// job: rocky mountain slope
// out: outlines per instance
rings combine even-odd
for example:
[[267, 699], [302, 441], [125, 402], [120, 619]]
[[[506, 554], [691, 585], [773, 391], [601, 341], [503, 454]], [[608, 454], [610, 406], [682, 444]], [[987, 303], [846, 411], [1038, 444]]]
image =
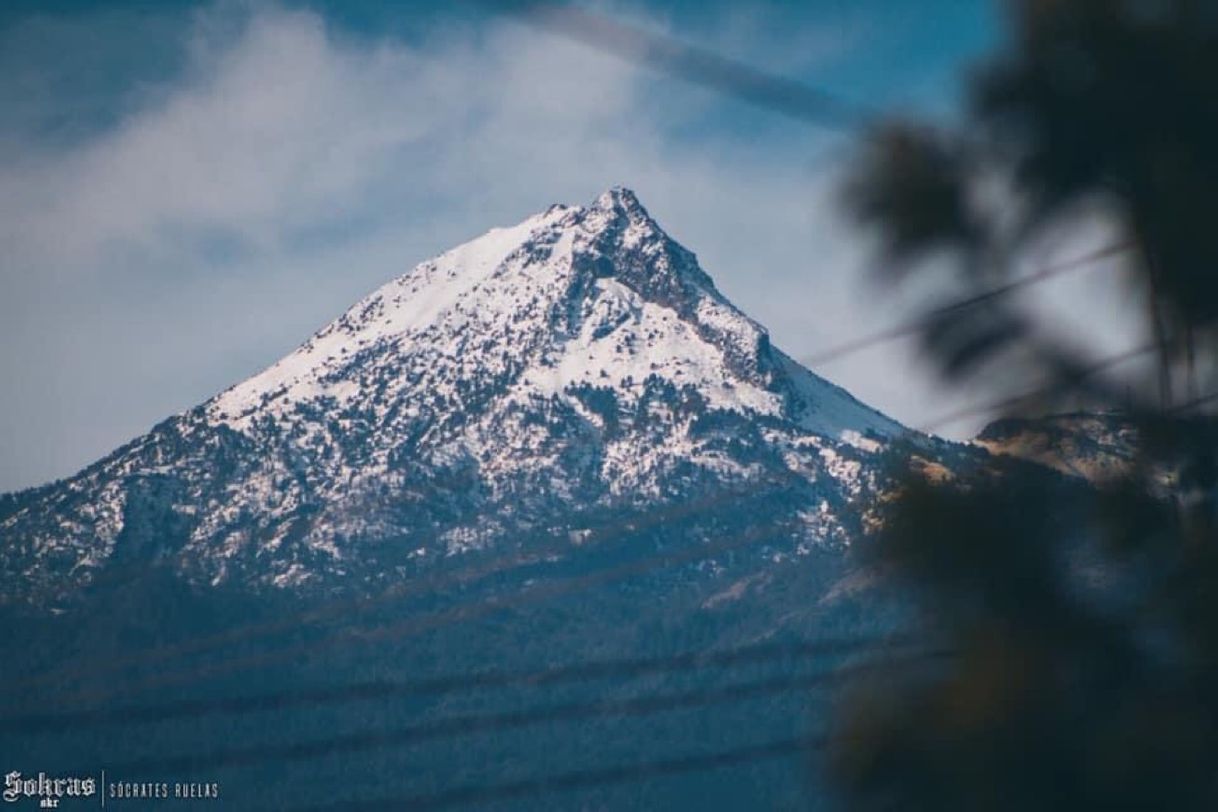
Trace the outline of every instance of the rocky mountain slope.
[[[500, 228], [422, 264], [363, 299], [285, 358], [196, 408], [175, 416], [66, 481], [0, 498], [0, 603], [54, 605], [127, 560], [162, 560], [191, 583], [291, 588], [361, 585], [401, 578], [438, 560], [478, 550], [531, 545], [559, 557], [597, 538], [598, 528], [643, 512], [667, 509], [748, 487], [771, 494], [752, 517], [787, 522], [783, 541], [769, 540], [758, 554], [773, 558], [847, 543], [862, 530], [861, 498], [876, 485], [882, 451], [907, 430], [805, 369], [770, 344], [767, 332], [724, 298], [690, 252], [668, 237], [630, 191], [617, 187], [586, 206], [555, 206], [510, 228]], [[751, 517], [724, 505], [687, 518], [681, 538], [701, 541]]]

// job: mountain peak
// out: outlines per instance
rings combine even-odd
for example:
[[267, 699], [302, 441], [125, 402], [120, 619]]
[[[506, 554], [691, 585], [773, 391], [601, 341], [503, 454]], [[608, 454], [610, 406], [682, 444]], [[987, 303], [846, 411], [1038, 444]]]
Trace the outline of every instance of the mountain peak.
[[[610, 251], [619, 248], [645, 248], [650, 246], [651, 250], [658, 251], [666, 247], [685, 251], [673, 242], [640, 202], [634, 192], [625, 187], [615, 186], [602, 193], [589, 206], [580, 208], [576, 223], [590, 234], [595, 235], [603, 248]], [[709, 283], [709, 279], [698, 270], [699, 281]]]
[[[905, 429], [800, 366], [770, 344], [768, 333], [720, 294], [693, 254], [668, 236], [628, 189], [615, 186], [584, 207], [554, 206], [514, 226], [498, 228], [421, 264], [361, 300], [283, 359], [91, 467], [65, 485], [71, 500], [54, 495], [0, 520], [0, 530], [27, 541], [21, 549], [36, 557], [64, 542], [82, 553], [70, 565], [92, 567], [124, 544], [172, 544], [188, 569], [212, 581], [241, 577], [287, 586], [364, 563], [365, 572], [387, 548], [445, 554], [493, 543], [515, 532], [562, 523], [571, 511], [668, 500], [763, 477], [803, 479], [827, 501], [807, 518], [810, 535], [822, 540], [843, 537], [845, 520], [830, 517], [830, 505], [844, 505], [867, 481], [865, 459]], [[34, 566], [25, 558], [10, 556], [13, 568]]]
[[650, 219], [646, 211], [638, 199], [636, 194], [630, 189], [620, 185], [611, 187], [597, 197], [590, 208], [627, 214], [639, 214]]
[[[585, 207], [552, 206], [512, 227], [499, 228], [422, 264], [367, 297], [272, 367], [221, 394], [205, 407], [212, 419], [243, 432], [309, 421], [321, 408], [357, 411], [374, 425], [400, 412], [400, 404], [435, 400], [425, 412], [447, 425], [458, 419], [444, 412], [451, 402], [435, 392], [477, 390], [482, 397], [562, 396], [572, 386], [613, 386], [632, 400], [634, 382], [657, 379], [679, 388], [692, 387], [710, 406], [800, 420], [812, 429], [832, 436], [850, 427], [890, 434], [900, 428], [804, 370], [770, 347], [768, 333], [720, 294], [693, 254], [666, 235], [630, 190], [617, 185]], [[463, 400], [466, 417], [474, 406]]]

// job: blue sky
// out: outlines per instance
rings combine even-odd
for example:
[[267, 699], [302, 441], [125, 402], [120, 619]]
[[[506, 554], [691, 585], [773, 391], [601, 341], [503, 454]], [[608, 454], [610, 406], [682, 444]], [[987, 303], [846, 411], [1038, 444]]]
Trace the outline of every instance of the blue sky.
[[[491, 3], [255, 2], [10, 2], [0, 14], [0, 366], [0, 491], [28, 486], [71, 473], [168, 415], [188, 408], [273, 362], [362, 295], [422, 260], [498, 225], [516, 222], [553, 202], [584, 203], [612, 184], [630, 186], [671, 234], [694, 251], [725, 293], [772, 332], [776, 343], [796, 356], [908, 317], [911, 297], [880, 295], [865, 279], [869, 244], [842, 219], [835, 192], [849, 139], [720, 96], [487, 11]], [[778, 3], [704, 2], [643, 3], [607, 0], [588, 8], [815, 85], [873, 108], [951, 118], [958, 104], [962, 71], [1002, 41], [996, 4], [956, 0]], [[910, 425], [960, 403], [969, 393], [945, 392], [916, 364], [908, 346], [891, 346], [818, 371]]]

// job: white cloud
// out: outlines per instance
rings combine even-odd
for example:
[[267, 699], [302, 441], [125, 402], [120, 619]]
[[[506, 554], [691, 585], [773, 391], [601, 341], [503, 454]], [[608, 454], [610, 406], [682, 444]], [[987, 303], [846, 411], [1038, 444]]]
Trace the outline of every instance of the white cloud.
[[4, 237], [40, 260], [83, 263], [119, 243], [151, 250], [160, 242], [224, 233], [264, 244], [294, 226], [305, 226], [352, 202], [372, 178], [385, 169], [389, 155], [427, 131], [425, 95], [410, 99], [414, 108], [382, 103], [399, 96], [398, 83], [420, 71], [417, 59], [402, 49], [381, 47], [364, 54], [334, 47], [318, 17], [276, 11], [252, 17], [237, 43], [199, 43], [184, 82], [159, 104], [132, 115], [111, 132], [67, 154], [44, 155], [0, 174], [0, 212], [11, 230]]

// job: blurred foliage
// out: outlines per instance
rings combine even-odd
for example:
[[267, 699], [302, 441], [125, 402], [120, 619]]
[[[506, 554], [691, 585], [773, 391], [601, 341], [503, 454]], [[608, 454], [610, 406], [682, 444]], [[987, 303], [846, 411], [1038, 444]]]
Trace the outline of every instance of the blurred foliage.
[[[1171, 399], [1178, 378], [1212, 357], [1218, 309], [1218, 242], [1211, 233], [1218, 204], [1218, 4], [1210, 0], [1020, 0], [1009, 5], [1013, 32], [1006, 49], [973, 77], [968, 112], [957, 131], [911, 122], [886, 122], [869, 138], [846, 194], [852, 210], [881, 236], [891, 280], [946, 264], [956, 269], [954, 295], [966, 295], [1011, 275], [1022, 250], [1089, 207], [1102, 207], [1132, 254], [1133, 279], [1158, 348], [1158, 388], [1091, 376], [1087, 396], [1135, 444], [1128, 464], [1093, 480], [1062, 481], [984, 468], [932, 483], [912, 467], [886, 508], [883, 528], [866, 552], [874, 566], [907, 585], [919, 601], [929, 642], [955, 653], [938, 668], [853, 689], [839, 706], [829, 764], [850, 809], [1218, 809], [1218, 495], [1218, 424]], [[1054, 325], [1036, 322], [998, 296], [983, 307], [948, 310], [924, 331], [924, 347], [948, 378], [963, 377], [1008, 351], [1024, 352], [1061, 397], [1085, 378], [1086, 364], [1052, 337]]]

